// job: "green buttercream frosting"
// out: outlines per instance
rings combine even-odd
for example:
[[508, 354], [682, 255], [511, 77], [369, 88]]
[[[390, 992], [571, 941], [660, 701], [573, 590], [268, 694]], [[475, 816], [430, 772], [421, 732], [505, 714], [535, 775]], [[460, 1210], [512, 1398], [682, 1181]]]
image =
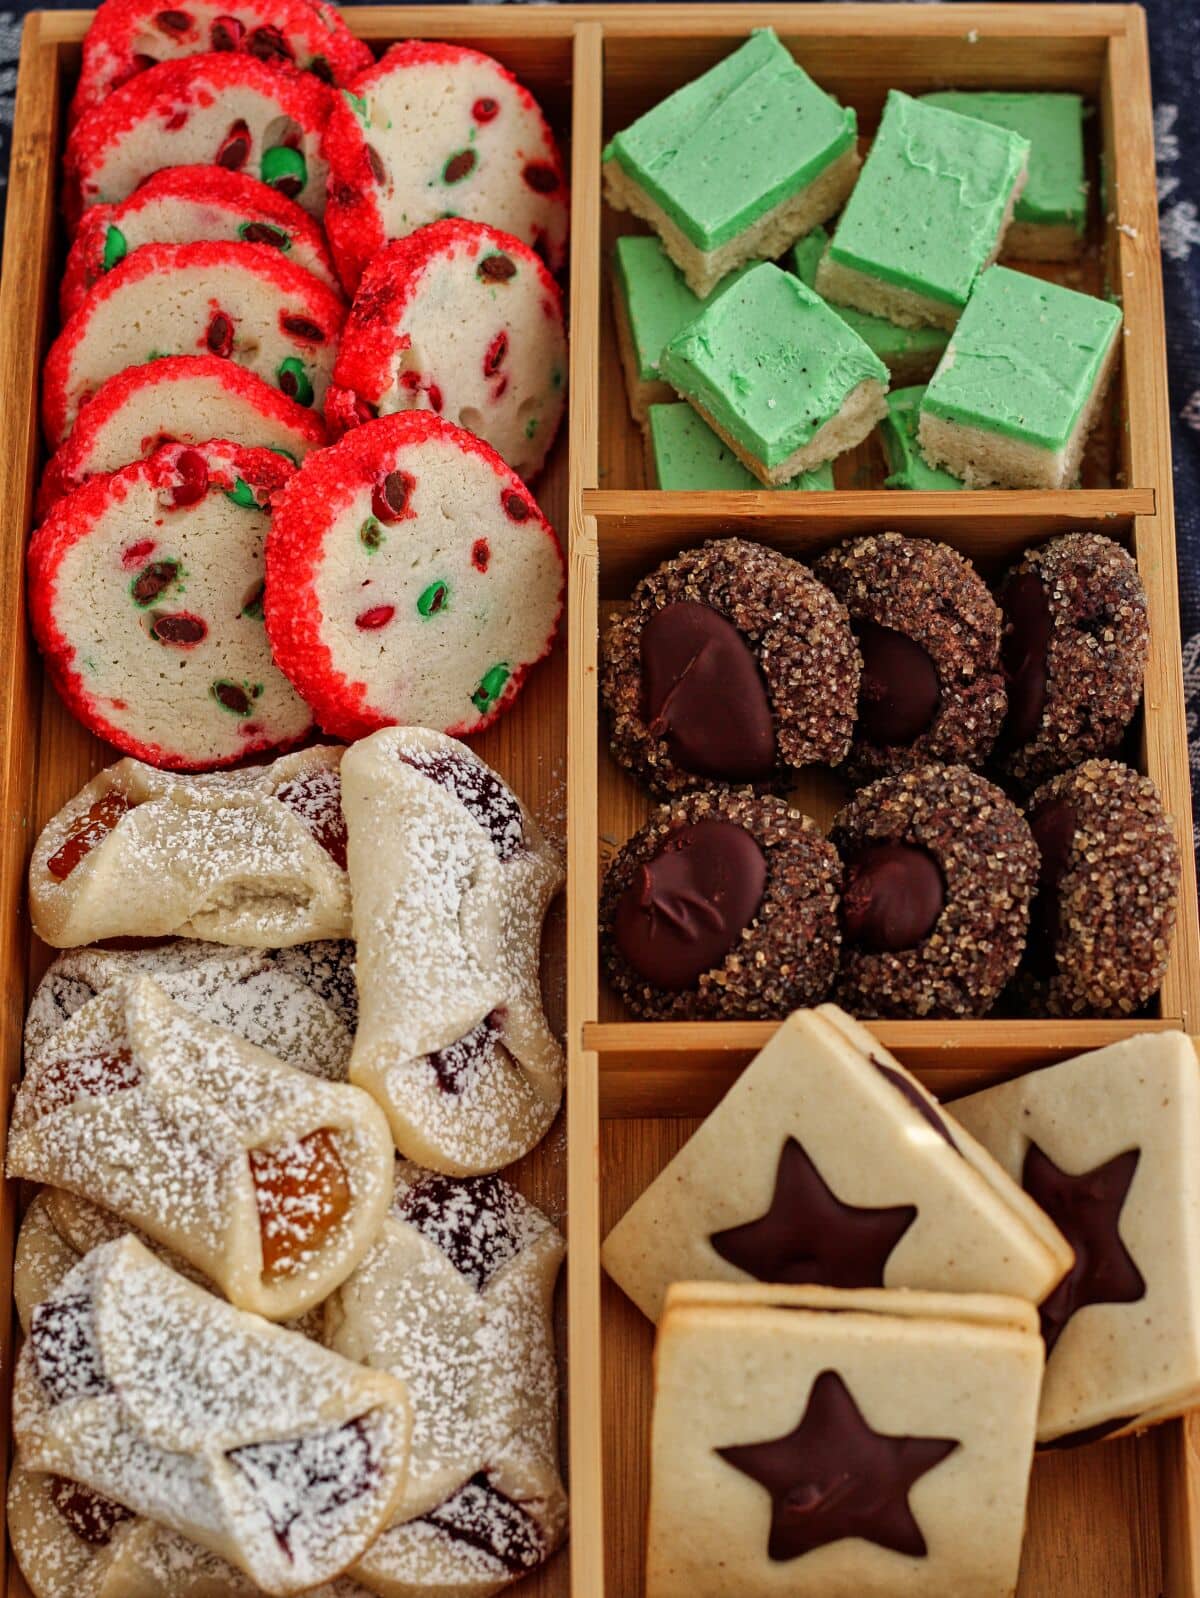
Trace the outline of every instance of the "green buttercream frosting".
[[709, 252], [739, 234], [763, 214], [808, 185], [855, 143], [857, 127], [855, 110], [841, 106], [811, 80], [770, 28], [753, 32], [743, 45], [699, 78], [670, 95], [611, 140], [602, 158], [617, 161], [629, 178], [650, 195], [696, 247]]
[[927, 389], [922, 408], [938, 416], [1054, 450], [1064, 448], [1092, 392], [1106, 354], [1121, 322], [1121, 311], [1109, 302], [995, 265], [982, 274], [941, 363]]
[[1029, 141], [1003, 128], [934, 107], [892, 89], [875, 140], [839, 224], [831, 246], [831, 259], [888, 283], [954, 306], [965, 305], [976, 277], [994, 249], [1009, 199], [1029, 155]]
[[[747, 470], [733, 453], [688, 404], [652, 404], [648, 409], [651, 446], [659, 488], [663, 490], [762, 490], [765, 486]], [[827, 462], [815, 470], [801, 474], [786, 484], [772, 485], [772, 489], [832, 491], [834, 487], [832, 462]]]
[[890, 474], [885, 481], [885, 487], [921, 491], [960, 490], [964, 488], [962, 481], [946, 471], [931, 467], [925, 461], [917, 441], [919, 407], [926, 390], [925, 384], [890, 391], [887, 397], [888, 414], [880, 425], [880, 434]]
[[[830, 306], [886, 364], [903, 357], [927, 354], [932, 362], [939, 357], [949, 340], [949, 331], [937, 327], [904, 328], [877, 316], [847, 306]], [[829, 242], [829, 235], [823, 227], [817, 227], [794, 245], [791, 254], [792, 269], [808, 287], [814, 288], [817, 266]]]
[[1083, 234], [1087, 209], [1083, 131], [1083, 101], [1080, 95], [1069, 93], [1019, 93], [942, 91], [922, 96], [922, 102], [998, 125], [1024, 136], [1031, 144], [1027, 185], [1016, 203], [1015, 220], [1071, 227]]
[[664, 349], [661, 364], [663, 376], [684, 396], [697, 402], [755, 459], [774, 467], [811, 440], [821, 426], [836, 416], [850, 393], [864, 380], [873, 379], [886, 387], [889, 373], [881, 361], [830, 307], [794, 275], [766, 262], [754, 266], [736, 285], [707, 303], [699, 316]]
[[[664, 346], [699, 314], [706, 302], [694, 295], [656, 237], [629, 235], [617, 239], [613, 255], [614, 278], [623, 302], [637, 360], [639, 378], [653, 381], [659, 377], [659, 360]], [[723, 279], [708, 299], [725, 291], [750, 269], [751, 262]]]

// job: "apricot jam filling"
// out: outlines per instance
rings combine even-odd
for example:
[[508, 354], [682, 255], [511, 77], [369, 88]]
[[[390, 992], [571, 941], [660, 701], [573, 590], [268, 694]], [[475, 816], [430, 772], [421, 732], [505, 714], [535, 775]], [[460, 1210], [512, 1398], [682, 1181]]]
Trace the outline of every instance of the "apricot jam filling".
[[249, 1157], [259, 1215], [264, 1277], [270, 1279], [284, 1277], [298, 1269], [305, 1257], [317, 1250], [341, 1223], [350, 1209], [352, 1195], [348, 1175], [338, 1150], [335, 1132], [323, 1127], [305, 1137], [282, 1144], [250, 1150]]

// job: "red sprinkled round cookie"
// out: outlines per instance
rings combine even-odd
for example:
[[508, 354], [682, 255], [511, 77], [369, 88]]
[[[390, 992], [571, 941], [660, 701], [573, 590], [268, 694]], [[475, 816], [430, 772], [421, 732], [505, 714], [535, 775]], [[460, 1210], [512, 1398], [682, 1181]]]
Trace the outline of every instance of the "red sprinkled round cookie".
[[106, 100], [115, 90], [156, 64], [202, 53], [243, 53], [268, 64], [304, 69], [326, 84], [342, 84], [373, 63], [370, 48], [353, 36], [336, 9], [320, 0], [184, 0], [182, 6], [165, 6], [152, 0], [103, 0], [83, 42], [81, 74], [70, 112], [71, 123]]
[[311, 730], [311, 712], [272, 660], [263, 617], [264, 557], [272, 500], [296, 469], [277, 454], [220, 441], [197, 446], [172, 444], [114, 474], [97, 477], [58, 502], [30, 543], [28, 566], [31, 622], [50, 674], [69, 709], [89, 728], [121, 750], [159, 766], [189, 771], [227, 765], [253, 754], [294, 744]]
[[199, 444], [218, 436], [248, 447], [270, 448], [298, 465], [308, 450], [324, 444], [326, 436], [322, 418], [235, 362], [210, 355], [166, 357], [132, 367], [106, 380], [83, 408], [70, 435], [48, 464], [38, 494], [38, 516], [43, 517], [55, 501], [97, 474], [111, 472], [148, 455], [168, 442]]
[[379, 64], [359, 75], [345, 92], [335, 95], [325, 144], [331, 180], [326, 223], [335, 260], [347, 289], [354, 289], [368, 261], [385, 242], [445, 216], [460, 216], [493, 224], [540, 250], [554, 272], [564, 264], [568, 222], [568, 193], [561, 156], [541, 111], [529, 92], [497, 61], [469, 48], [431, 41], [411, 40], [394, 45]]
[[436, 411], [486, 441], [526, 480], [540, 470], [559, 425], [565, 403], [567, 356], [560, 292], [537, 254], [512, 236], [483, 224], [457, 219], [437, 222], [385, 247], [367, 267], [343, 330], [333, 380], [326, 398], [326, 416], [333, 431], [345, 430], [375, 416], [416, 409]]
[[110, 272], [90, 292], [51, 347], [44, 372], [43, 423], [48, 442], [55, 448], [72, 429], [79, 410], [107, 379], [121, 371], [167, 355], [211, 354], [248, 368], [304, 407], [322, 405], [346, 308], [340, 298], [310, 274], [268, 248], [242, 243], [147, 244]]
[[70, 132], [64, 157], [63, 209], [72, 231], [85, 210], [97, 204], [114, 204], [128, 198], [150, 175], [169, 167], [211, 165], [256, 177], [318, 218], [324, 213], [327, 171], [321, 143], [334, 94], [312, 76], [283, 70], [243, 53], [209, 53], [154, 65], [115, 91], [80, 120]]
[[551, 647], [563, 604], [564, 564], [557, 536], [518, 477], [486, 443], [428, 411], [382, 417], [351, 430], [334, 447], [311, 454], [277, 500], [267, 554], [267, 626], [276, 661], [308, 701], [325, 731], [353, 739], [390, 724], [418, 724], [460, 735], [479, 730], [512, 704], [529, 670]]
[[215, 166], [167, 168], [147, 179], [129, 198], [115, 205], [96, 205], [85, 212], [69, 254], [60, 295], [61, 315], [66, 321], [94, 284], [137, 249], [151, 243], [186, 243], [207, 240], [249, 243], [278, 251], [281, 256], [309, 272], [340, 295], [340, 285], [320, 226], [293, 201], [250, 175]]

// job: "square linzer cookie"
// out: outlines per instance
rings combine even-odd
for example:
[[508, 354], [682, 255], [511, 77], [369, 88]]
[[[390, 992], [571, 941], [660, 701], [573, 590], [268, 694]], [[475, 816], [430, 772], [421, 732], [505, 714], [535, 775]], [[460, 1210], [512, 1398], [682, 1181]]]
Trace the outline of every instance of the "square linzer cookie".
[[[647, 478], [662, 491], [697, 490], [760, 490], [763, 485], [745, 468], [735, 454], [688, 404], [679, 401], [669, 404], [653, 404], [648, 407], [646, 442]], [[773, 485], [777, 490], [831, 491], [835, 488], [832, 463], [828, 462], [785, 483]]]
[[656, 1346], [646, 1598], [967, 1598], [1011, 1598], [1017, 1581], [1043, 1355], [1034, 1308], [1019, 1300], [988, 1296], [682, 1284], [671, 1289]]
[[1115, 363], [1122, 313], [1115, 304], [997, 265], [983, 273], [920, 406], [919, 441], [926, 460], [962, 478], [968, 487], [1063, 488], [1075, 484], [1087, 436], [1097, 415]]
[[826, 297], [905, 325], [954, 328], [980, 272], [997, 255], [1026, 177], [1029, 141], [1008, 130], [923, 103], [892, 89], [875, 140], [817, 275], [817, 290]]
[[1038, 1427], [1039, 1442], [1064, 1446], [1137, 1430], [1200, 1404], [1200, 1165], [1194, 1152], [1200, 1116], [1200, 1070], [1191, 1041], [1179, 1032], [1140, 1035], [960, 1100], [954, 1112], [1058, 1225], [1077, 1253], [1074, 1267], [1040, 1307], [1047, 1363]]
[[664, 350], [660, 364], [662, 373], [762, 484], [774, 487], [818, 466], [862, 442], [886, 412], [887, 367], [826, 303], [794, 275], [762, 262], [709, 304]]
[[704, 1123], [608, 1235], [602, 1257], [607, 1271], [649, 1317], [657, 1319], [672, 1281], [768, 1281], [847, 1288], [892, 1287], [968, 1293], [1004, 1293], [1036, 1303], [1060, 1280], [1073, 1258], [1062, 1237], [995, 1162], [863, 1027], [833, 1005], [793, 1012]]
[[774, 259], [794, 241], [840, 209], [858, 174], [856, 114], [817, 86], [770, 29], [756, 30], [736, 51], [653, 107], [610, 141], [603, 154], [605, 196], [614, 209], [630, 211], [651, 223], [695, 294], [705, 297], [722, 277], [749, 259]]

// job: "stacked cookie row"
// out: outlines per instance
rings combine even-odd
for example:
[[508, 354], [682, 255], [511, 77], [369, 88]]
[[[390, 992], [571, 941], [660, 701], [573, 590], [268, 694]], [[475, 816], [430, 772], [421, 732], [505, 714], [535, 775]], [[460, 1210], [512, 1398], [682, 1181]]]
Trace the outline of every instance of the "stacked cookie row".
[[30, 867], [30, 906], [37, 935], [67, 952], [52, 964], [33, 1000], [8, 1149], [8, 1175], [45, 1183], [22, 1224], [15, 1269], [18, 1307], [27, 1337], [17, 1376], [9, 1521], [17, 1556], [37, 1598], [87, 1598], [87, 1594], [328, 1593], [330, 1598], [496, 1592], [547, 1560], [565, 1533], [566, 1501], [557, 1468], [557, 1376], [550, 1308], [564, 1243], [553, 1223], [496, 1172], [538, 1144], [562, 1097], [562, 1052], [542, 1010], [539, 965], [542, 919], [563, 878], [558, 854], [502, 779], [464, 745], [435, 731], [386, 729], [346, 749], [323, 745], [236, 773], [186, 777], [125, 760], [99, 774], [42, 832]]
[[[604, 151], [605, 194], [611, 206], [644, 218], [658, 236], [620, 238], [612, 264], [617, 333], [633, 417], [645, 427], [650, 469], [661, 488], [832, 487], [831, 462], [881, 426], [894, 486], [1054, 488], [1073, 485], [1117, 357], [1122, 313], [1115, 304], [993, 263], [1002, 250], [1011, 259], [1072, 259], [1082, 250], [1087, 220], [1081, 98], [1071, 94], [935, 93], [916, 99], [892, 90], [865, 163], [858, 158], [856, 115], [815, 84], [771, 30], [761, 30], [698, 79], [681, 87], [616, 135]], [[841, 211], [832, 238], [821, 225]]]
[[1191, 1042], [1180, 1033], [1145, 1034], [943, 1106], [864, 1028], [831, 1005], [792, 1016], [608, 1235], [601, 1257], [610, 1276], [657, 1326], [646, 1598], [725, 1598], [732, 1566], [742, 1594], [852, 1592], [864, 1598], [1007, 1598], [1016, 1588], [1033, 1447], [1066, 1448], [1140, 1431], [1200, 1402], [1194, 1217], [1200, 1200], [1190, 1146], [1200, 1099], [1200, 1069]]
[[[615, 759], [669, 802], [615, 856], [604, 882], [600, 928], [610, 980], [637, 1014], [653, 1018], [776, 1018], [831, 993], [860, 1016], [969, 1016], [987, 1014], [1000, 1000], [1033, 1014], [1132, 1015], [1157, 991], [1170, 952], [1180, 857], [1153, 783], [1114, 760], [1140, 701], [1148, 642], [1145, 596], [1133, 560], [1100, 534], [1068, 534], [1030, 551], [1000, 579], [995, 598], [968, 560], [947, 546], [888, 532], [835, 545], [808, 568], [779, 552], [738, 539], [719, 540], [676, 556], [642, 579], [603, 639], [601, 681]], [[834, 820], [829, 838], [781, 797], [805, 766], [835, 765], [859, 791]]]
[[512, 704], [528, 671], [549, 649], [562, 607], [563, 566], [558, 542], [525, 485], [542, 468], [565, 409], [566, 352], [561, 295], [553, 274], [564, 265], [568, 207], [560, 154], [536, 102], [498, 62], [471, 50], [414, 40], [395, 46], [379, 64], [329, 7], [296, 0], [269, 20], [255, 11], [157, 10], [142, 0], [105, 0], [87, 37], [65, 157], [64, 211], [73, 237], [61, 293], [63, 327], [47, 359], [41, 409], [50, 459], [28, 564], [34, 629], [59, 692], [84, 723], [126, 752], [174, 769], [203, 770], [298, 744], [314, 727], [350, 737], [396, 721], [469, 732]]

